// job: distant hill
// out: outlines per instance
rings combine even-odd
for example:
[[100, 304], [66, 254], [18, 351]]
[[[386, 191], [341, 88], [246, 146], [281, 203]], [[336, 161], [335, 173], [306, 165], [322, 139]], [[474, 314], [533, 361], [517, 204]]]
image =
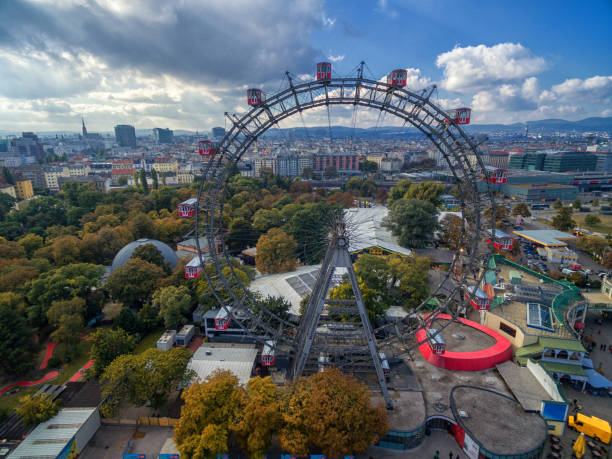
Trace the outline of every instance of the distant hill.
[[[465, 126], [465, 130], [472, 134], [478, 133], [523, 134], [527, 126], [530, 133], [552, 134], [557, 133], [579, 133], [595, 131], [607, 131], [612, 133], [612, 117], [591, 117], [577, 121], [569, 121], [561, 119], [547, 119], [522, 123], [506, 124], [476, 124]], [[348, 138], [353, 137], [361, 139], [378, 137], [387, 138], [409, 135], [419, 135], [418, 131], [411, 127], [397, 127], [385, 126], [366, 128], [354, 128], [343, 126], [332, 126], [332, 138]], [[270, 129], [264, 134], [263, 138], [274, 139], [280, 137], [292, 136], [297, 139], [302, 138], [327, 136], [329, 132], [329, 126], [314, 126], [307, 129], [301, 127], [282, 129]], [[57, 135], [63, 135], [72, 136], [81, 133], [77, 131], [35, 131], [40, 137], [53, 137]], [[136, 135], [141, 137], [152, 136], [152, 129], [136, 129]], [[179, 130], [174, 130], [175, 136], [186, 135], [194, 135], [197, 131]], [[0, 136], [13, 135], [21, 135], [21, 132], [0, 130]], [[115, 135], [113, 131], [100, 132], [104, 135]], [[208, 134], [210, 130], [200, 130], [199, 134]]]

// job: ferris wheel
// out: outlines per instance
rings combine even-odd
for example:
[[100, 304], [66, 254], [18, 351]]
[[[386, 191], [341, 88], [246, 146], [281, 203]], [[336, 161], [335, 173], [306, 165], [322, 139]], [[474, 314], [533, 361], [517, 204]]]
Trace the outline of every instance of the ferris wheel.
[[[490, 252], [492, 245], [482, 244], [485, 228], [491, 228], [489, 239], [495, 239], [494, 222], [495, 202], [490, 183], [499, 183], [500, 178], [484, 164], [479, 152], [479, 143], [460, 127], [470, 122], [471, 112], [470, 108], [459, 108], [445, 111], [439, 107], [433, 97], [435, 85], [415, 92], [407, 88], [407, 70], [394, 69], [383, 80], [364, 76], [365, 63], [361, 63], [350, 76], [333, 76], [331, 62], [317, 63], [314, 78], [308, 81], [298, 81], [287, 72], [285, 86], [275, 93], [267, 94], [259, 88], [250, 88], [245, 92], [249, 111], [240, 115], [225, 113], [231, 125], [221, 141], [201, 140], [197, 149], [204, 160], [198, 196], [178, 205], [180, 216], [194, 219], [194, 238], [198, 253], [186, 266], [185, 273], [188, 278], [204, 277], [219, 305], [219, 311], [215, 319], [215, 328], [221, 330], [237, 326], [263, 345], [262, 365], [272, 365], [275, 351], [282, 350], [298, 361], [302, 345], [299, 338], [305, 322], [313, 319], [306, 314], [299, 324], [264, 308], [235, 271], [235, 255], [227, 244], [227, 215], [223, 212], [226, 203], [228, 182], [241, 158], [267, 131], [279, 128], [282, 121], [294, 116], [300, 117], [305, 129], [304, 114], [310, 111], [327, 114], [329, 145], [334, 146], [329, 108], [341, 106], [353, 111], [353, 130], [360, 107], [378, 113], [377, 127], [382, 117], [391, 117], [406, 126], [413, 126], [428, 139], [447, 164], [459, 194], [462, 219], [460, 241], [462, 252], [428, 298], [412, 312], [416, 313], [423, 309], [430, 299], [443, 293], [446, 298], [429, 317], [431, 321], [444, 310], [456, 318], [459, 303], [465, 300], [475, 303], [484, 277], [484, 269], [477, 277], [475, 273]], [[412, 314], [403, 320], [380, 324], [369, 332], [374, 339], [374, 350], [381, 355], [382, 363], [376, 365], [379, 381], [384, 368], [383, 350], [387, 354], [416, 347], [415, 332], [428, 328], [428, 321], [415, 318], [418, 314]], [[480, 214], [485, 207], [493, 207], [489, 223]], [[467, 289], [467, 276], [474, 275], [471, 289]], [[345, 236], [335, 239], [339, 251]], [[485, 183], [484, 191], [479, 190], [478, 183]], [[436, 336], [431, 336], [432, 346], [436, 344]], [[454, 287], [448, 291], [449, 278]]]

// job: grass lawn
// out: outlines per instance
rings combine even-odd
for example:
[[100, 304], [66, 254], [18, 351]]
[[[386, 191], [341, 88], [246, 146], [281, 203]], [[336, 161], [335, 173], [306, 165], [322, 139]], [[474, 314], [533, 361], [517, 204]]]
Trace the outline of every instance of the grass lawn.
[[11, 412], [15, 409], [19, 402], [19, 398], [24, 396], [28, 394], [32, 394], [38, 390], [40, 386], [34, 386], [36, 387], [23, 388], [18, 392], [14, 394], [0, 396], [0, 410], [7, 410]]
[[144, 337], [141, 341], [136, 347], [133, 353], [137, 354], [141, 353], [147, 349], [155, 347], [156, 343], [164, 329], [160, 327], [156, 329]]
[[572, 217], [581, 228], [585, 228], [592, 231], [601, 233], [606, 234], [612, 234], [612, 215], [596, 215], [601, 219], [601, 223], [597, 225], [588, 225], [585, 223], [585, 219], [588, 214], [582, 214], [578, 215], [574, 215]]

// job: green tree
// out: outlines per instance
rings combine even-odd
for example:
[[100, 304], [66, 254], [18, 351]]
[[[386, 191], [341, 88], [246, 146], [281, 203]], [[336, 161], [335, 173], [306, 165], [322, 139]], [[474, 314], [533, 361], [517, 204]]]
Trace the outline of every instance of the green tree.
[[153, 348], [148, 349], [137, 355], [127, 354], [121, 355], [112, 361], [105, 369], [100, 379], [102, 386], [102, 398], [108, 400], [101, 408], [102, 413], [107, 416], [118, 413], [122, 405], [127, 402], [137, 406], [149, 406], [155, 409], [161, 408], [165, 403], [169, 395], [179, 384], [186, 385], [194, 376], [193, 371], [187, 371], [187, 364], [191, 357], [191, 353], [188, 348], [181, 347], [163, 351]]
[[531, 213], [527, 204], [523, 202], [521, 202], [516, 205], [512, 211], [512, 215], [517, 216], [519, 215], [523, 217], [530, 217]]
[[442, 183], [426, 182], [416, 184], [414, 183], [410, 185], [404, 194], [403, 198], [408, 199], [416, 199], [430, 202], [435, 206], [439, 206], [441, 203], [440, 196], [445, 192], [445, 187]]
[[281, 408], [282, 422], [278, 437], [282, 448], [292, 454], [306, 457], [312, 448], [318, 448], [328, 457], [335, 457], [349, 454], [362, 453], [370, 446], [376, 443], [387, 431], [389, 426], [384, 406], [373, 406], [370, 391], [364, 384], [336, 369], [330, 369], [299, 380], [288, 388]]
[[582, 203], [580, 199], [576, 198], [572, 203], [572, 207], [576, 210], [580, 210]]
[[397, 287], [399, 297], [397, 300], [408, 310], [416, 307], [422, 303], [429, 295], [428, 271], [432, 261], [426, 257], [405, 257], [398, 255], [391, 255], [387, 261], [392, 277], [391, 284]]
[[28, 309], [28, 320], [35, 325], [44, 325], [46, 321], [46, 313], [53, 301], [68, 300], [78, 296], [84, 298], [99, 281], [105, 270], [101, 266], [85, 263], [77, 263], [50, 270], [41, 274], [38, 278], [31, 283], [26, 295], [29, 304]]
[[165, 327], [169, 329], [179, 330], [188, 320], [186, 316], [190, 312], [192, 299], [189, 289], [184, 286], [177, 287], [169, 286], [160, 289], [155, 292], [153, 296], [153, 307], [159, 311], [159, 316], [163, 319]]
[[16, 204], [17, 200], [10, 195], [5, 193], [0, 193], [0, 221], [4, 220], [7, 214], [11, 211], [15, 204]]
[[76, 353], [76, 348], [81, 340], [80, 337], [84, 330], [84, 325], [83, 316], [76, 314], [69, 314], [61, 316], [61, 317], [58, 327], [50, 336], [54, 342], [66, 344], [68, 347], [70, 355]]
[[230, 224], [228, 235], [226, 240], [228, 247], [232, 252], [236, 253], [248, 247], [252, 246], [256, 243], [260, 232], [254, 231], [249, 220], [243, 217], [233, 218]]
[[258, 231], [265, 232], [274, 227], [280, 227], [284, 222], [280, 210], [275, 208], [271, 209], [263, 209], [263, 208], [256, 211], [253, 217], [253, 228]]
[[596, 215], [590, 214], [585, 217], [585, 224], [589, 225], [590, 226], [595, 226], [600, 224], [601, 223], [601, 219]]
[[20, 296], [8, 291], [7, 293], [0, 293], [0, 356], [0, 370], [8, 375], [21, 375], [25, 373], [33, 367], [35, 363], [34, 359], [35, 355], [36, 347], [33, 330], [27, 326], [26, 321], [19, 309], [23, 309], [23, 301]]
[[156, 246], [149, 243], [138, 246], [133, 252], [131, 258], [132, 259], [138, 258], [158, 266], [168, 273], [170, 272], [170, 266], [165, 260], [162, 254]]
[[[320, 261], [326, 249], [326, 240], [329, 224], [342, 215], [342, 209], [329, 203], [319, 202], [320, 203], [309, 204], [304, 206], [293, 214], [283, 229], [288, 234], [298, 243], [296, 252], [301, 261], [306, 264], [316, 263]], [[284, 207], [281, 214], [285, 209]]]
[[399, 243], [405, 247], [421, 248], [426, 246], [433, 240], [433, 236], [438, 227], [437, 212], [436, 208], [431, 202], [414, 199], [401, 199], [394, 202], [389, 209], [386, 225], [390, 228], [391, 232], [399, 239]]
[[159, 188], [159, 184], [157, 172], [153, 167], [151, 170], [151, 176], [153, 184], [153, 189], [156, 190]]
[[388, 198], [387, 202], [388, 208], [396, 201], [403, 198], [408, 190], [412, 184], [412, 181], [409, 179], [400, 179], [394, 187], [391, 188]]
[[575, 222], [572, 218], [572, 208], [568, 207], [562, 207], [558, 212], [552, 219], [552, 226], [556, 229], [560, 231], [567, 231], [572, 230], [575, 226]]
[[365, 161], [360, 161], [359, 166], [359, 170], [365, 173], [376, 173], [378, 170], [378, 165], [376, 162], [372, 161], [364, 160]]
[[42, 237], [36, 234], [28, 234], [18, 240], [18, 244], [22, 246], [24, 249], [28, 258], [32, 257], [35, 251], [42, 247], [44, 242]]
[[129, 260], [126, 264], [115, 269], [108, 278], [106, 282], [106, 287], [113, 298], [124, 303], [127, 307], [140, 307], [144, 302], [148, 301], [165, 275], [164, 271], [158, 266], [138, 258]]
[[82, 298], [76, 297], [69, 300], [53, 301], [46, 314], [49, 323], [55, 326], [59, 326], [65, 316], [74, 314], [84, 318], [86, 311], [86, 301]]
[[132, 174], [133, 184], [134, 187], [138, 188], [139, 184], [138, 183], [139, 175], [138, 177], [138, 173], [135, 169]]
[[124, 306], [114, 321], [114, 325], [119, 328], [130, 334], [138, 333], [140, 329], [140, 325], [138, 321], [137, 317], [132, 310], [128, 307]]
[[93, 371], [95, 376], [100, 376], [109, 364], [121, 355], [128, 354], [132, 352], [136, 346], [137, 342], [136, 338], [121, 329], [111, 329], [101, 328], [92, 334], [92, 344], [90, 350], [90, 358], [95, 362]]
[[139, 173], [140, 183], [142, 187], [144, 194], [147, 195], [149, 194], [149, 188], [146, 175], [144, 168], [142, 168]]
[[561, 200], [559, 199], [557, 199], [552, 205], [553, 208], [558, 210], [562, 208], [563, 206], [563, 204]]
[[50, 396], [45, 393], [39, 393], [41, 394], [29, 395], [19, 398], [19, 403], [15, 409], [16, 413], [21, 417], [25, 425], [35, 425], [48, 420], [57, 414], [60, 408], [58, 403], [53, 401]]
[[295, 254], [297, 244], [294, 239], [279, 228], [272, 228], [265, 234], [260, 237], [257, 246], [256, 265], [258, 270], [262, 273], [279, 273], [296, 270], [297, 260]]

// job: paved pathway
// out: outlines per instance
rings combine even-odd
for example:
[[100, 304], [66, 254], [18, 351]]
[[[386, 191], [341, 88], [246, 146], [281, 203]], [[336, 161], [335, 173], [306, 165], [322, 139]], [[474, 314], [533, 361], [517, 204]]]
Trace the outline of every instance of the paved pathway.
[[46, 343], [46, 348], [44, 358], [39, 368], [42, 369], [46, 369], [47, 365], [48, 365], [48, 361], [52, 356], [54, 350], [57, 344], [58, 343], [51, 342]]
[[0, 395], [1, 395], [13, 388], [18, 386], [21, 387], [28, 387], [38, 385], [56, 378], [59, 374], [59, 371], [51, 371], [44, 375], [41, 379], [34, 381], [22, 381], [15, 383], [10, 384], [0, 390]]

